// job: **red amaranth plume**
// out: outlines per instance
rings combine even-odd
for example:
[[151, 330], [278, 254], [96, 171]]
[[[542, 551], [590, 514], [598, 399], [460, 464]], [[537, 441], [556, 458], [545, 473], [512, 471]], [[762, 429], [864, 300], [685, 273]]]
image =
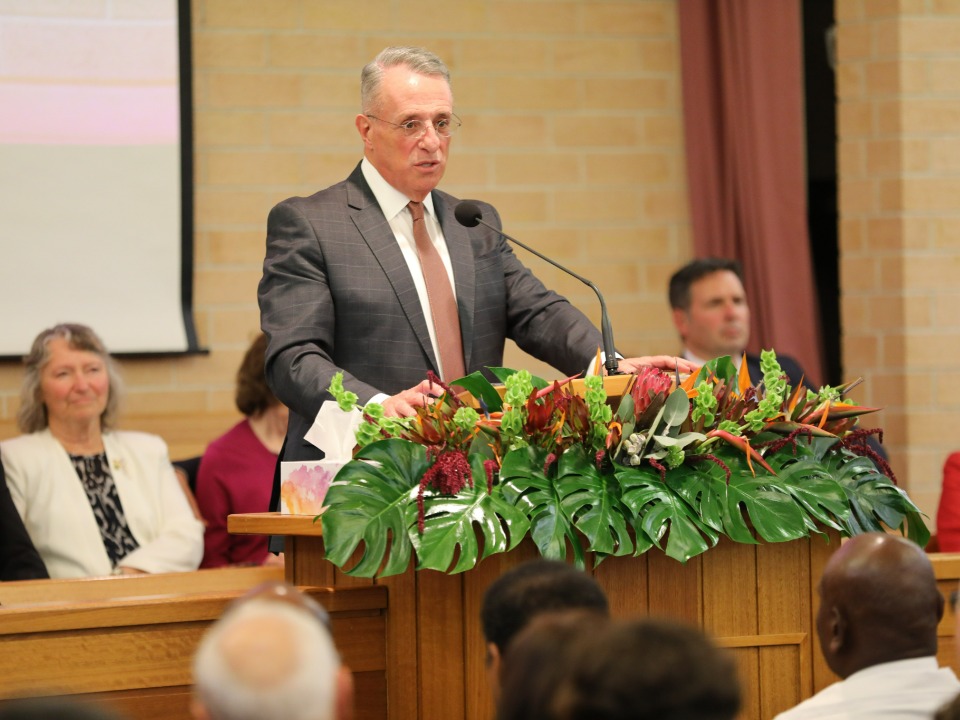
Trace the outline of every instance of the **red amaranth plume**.
[[882, 445], [883, 430], [879, 428], [872, 429], [859, 429], [851, 431], [840, 440], [838, 445], [858, 455], [869, 458], [883, 474], [887, 476], [895, 486], [899, 484], [890, 464], [883, 457], [867, 444], [867, 438], [875, 434]]
[[[468, 482], [473, 488], [473, 483], [470, 465], [465, 453], [460, 450], [450, 450], [438, 454], [434, 463], [424, 474], [419, 486], [417, 499], [418, 511], [418, 530], [422, 534], [425, 528], [424, 493], [427, 487], [431, 487], [441, 493], [448, 495], [457, 495]], [[428, 448], [428, 457], [432, 454]]]
[[648, 463], [658, 471], [660, 475], [661, 482], [665, 482], [666, 467], [656, 460], [652, 458], [647, 458]]
[[709, 461], [720, 467], [725, 472], [725, 480], [728, 485], [731, 477], [731, 472], [728, 466], [721, 460], [714, 455], [707, 453], [694, 455], [692, 454], [686, 456], [685, 461], [691, 463], [696, 463], [702, 461]]

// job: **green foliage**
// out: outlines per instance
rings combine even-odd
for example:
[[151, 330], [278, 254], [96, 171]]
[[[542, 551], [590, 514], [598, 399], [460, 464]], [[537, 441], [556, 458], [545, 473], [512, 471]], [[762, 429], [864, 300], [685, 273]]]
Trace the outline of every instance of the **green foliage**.
[[[737, 368], [726, 358], [712, 362], [684, 388], [626, 394], [615, 411], [606, 403], [601, 379], [587, 380], [582, 400], [527, 373], [498, 368], [491, 371], [506, 384], [503, 398], [482, 374], [474, 373], [459, 383], [481, 402], [481, 413], [447, 397], [400, 424], [370, 414], [370, 439], [338, 474], [327, 495], [323, 524], [327, 558], [350, 574], [366, 577], [403, 573], [415, 556], [417, 567], [453, 573], [468, 570], [488, 555], [509, 551], [529, 534], [542, 556], [585, 564], [588, 551], [599, 561], [608, 556], [639, 555], [655, 547], [682, 563], [710, 549], [724, 536], [739, 543], [786, 542], [831, 528], [847, 536], [874, 530], [897, 529], [922, 546], [930, 537], [918, 510], [907, 495], [866, 458], [854, 454], [841, 442], [859, 414], [872, 410], [842, 404], [841, 387], [803, 395], [791, 391], [772, 353], [763, 356], [764, 388], [738, 388]], [[469, 459], [472, 482], [452, 496], [420, 485], [439, 452], [462, 451]], [[833, 407], [842, 409], [824, 423], [811, 424]], [[646, 381], [643, 388], [662, 386]]]

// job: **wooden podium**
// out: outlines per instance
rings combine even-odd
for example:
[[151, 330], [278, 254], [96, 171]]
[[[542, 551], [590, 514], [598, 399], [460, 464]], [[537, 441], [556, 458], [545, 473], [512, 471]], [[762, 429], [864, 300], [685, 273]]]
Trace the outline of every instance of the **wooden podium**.
[[[590, 570], [608, 594], [614, 616], [668, 616], [700, 627], [733, 652], [739, 667], [744, 699], [742, 720], [768, 720], [836, 679], [822, 661], [815, 635], [816, 583], [829, 556], [840, 544], [839, 536], [832, 530], [827, 538], [819, 536], [787, 543], [748, 545], [722, 539], [718, 546], [682, 565], [655, 549], [635, 558], [609, 558]], [[529, 538], [511, 553], [491, 556], [469, 571], [455, 576], [409, 567], [403, 574], [374, 581], [347, 576], [324, 559], [321, 526], [310, 517], [269, 513], [229, 516], [229, 532], [274, 534], [286, 536], [286, 579], [293, 584], [340, 587], [375, 584], [388, 587], [386, 630], [388, 720], [488, 720], [494, 715], [484, 665], [484, 643], [478, 616], [485, 588], [504, 571], [538, 554]]]

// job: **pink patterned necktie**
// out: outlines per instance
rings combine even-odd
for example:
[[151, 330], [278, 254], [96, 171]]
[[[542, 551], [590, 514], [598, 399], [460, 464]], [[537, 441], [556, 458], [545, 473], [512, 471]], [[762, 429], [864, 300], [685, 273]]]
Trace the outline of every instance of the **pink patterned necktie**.
[[448, 382], [462, 377], [466, 374], [464, 365], [461, 332], [457, 304], [446, 269], [426, 229], [422, 203], [411, 201], [408, 205], [413, 221], [413, 234], [426, 286], [443, 373], [441, 378]]

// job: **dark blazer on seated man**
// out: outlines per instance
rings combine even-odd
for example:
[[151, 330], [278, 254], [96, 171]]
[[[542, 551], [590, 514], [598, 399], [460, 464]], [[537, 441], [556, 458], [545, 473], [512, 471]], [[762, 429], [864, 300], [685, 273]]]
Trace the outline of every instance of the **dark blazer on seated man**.
[[0, 581], [48, 578], [48, 571], [30, 539], [10, 494], [5, 478], [2, 466], [0, 466]]

